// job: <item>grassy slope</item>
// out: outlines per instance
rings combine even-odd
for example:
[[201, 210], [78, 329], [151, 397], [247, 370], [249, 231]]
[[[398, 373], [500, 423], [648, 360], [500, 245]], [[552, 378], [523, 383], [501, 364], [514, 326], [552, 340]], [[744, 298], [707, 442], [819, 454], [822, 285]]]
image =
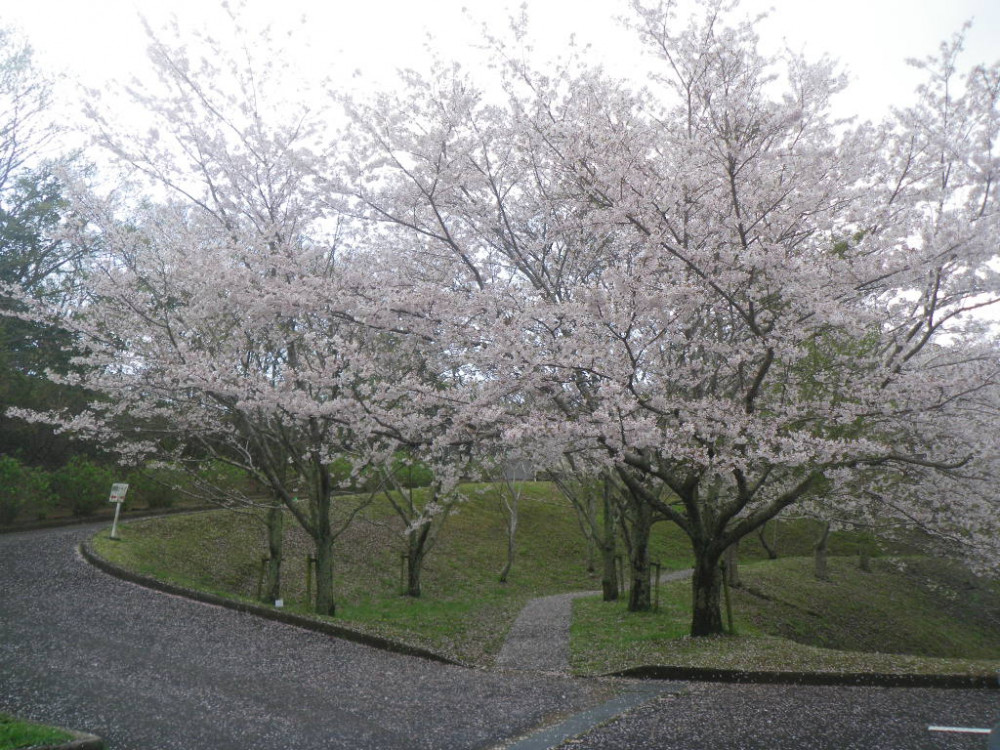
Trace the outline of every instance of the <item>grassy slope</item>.
[[[494, 488], [473, 486], [465, 488], [471, 499], [448, 518], [438, 543], [425, 561], [422, 598], [400, 597], [401, 577], [402, 525], [383, 501], [364, 510], [336, 544], [335, 586], [339, 620], [380, 634], [394, 635], [477, 664], [489, 664], [498, 651], [511, 624], [527, 600], [544, 594], [599, 588], [599, 583], [586, 572], [586, 546], [572, 511], [545, 483], [527, 483], [521, 507], [518, 553], [508, 584], [496, 580], [507, 553], [504, 523]], [[110, 559], [149, 575], [218, 592], [252, 598], [256, 591], [266, 531], [255, 514], [218, 512], [127, 524], [118, 543], [97, 539], [98, 551]], [[288, 519], [282, 591], [287, 609], [305, 611], [305, 558], [312, 553], [310, 539]]]
[[15, 748], [27, 748], [37, 746], [64, 743], [73, 739], [72, 735], [60, 729], [23, 721], [5, 714], [0, 714], [0, 750], [11, 750]]
[[864, 573], [850, 559], [831, 559], [829, 582], [817, 581], [812, 574], [811, 561], [798, 558], [757, 566], [747, 571], [745, 587], [737, 592], [736, 601], [748, 623], [765, 632], [823, 648], [870, 652], [909, 653], [942, 658], [997, 658], [1000, 654], [1000, 597], [995, 587], [990, 588], [956, 565], [917, 557], [873, 561], [871, 573]]
[[[926, 643], [955, 643], [944, 655], [997, 659], [1000, 655], [1000, 636], [983, 624], [1000, 612], [1000, 591], [969, 588], [975, 579], [951, 573], [922, 588], [916, 583], [920, 569], [936, 565], [911, 563], [904, 573], [880, 564], [873, 575], [847, 576], [854, 564], [832, 558], [833, 584], [813, 582], [809, 560], [755, 563], [767, 556], [753, 537], [741, 548], [746, 589], [735, 596], [740, 632], [756, 634], [752, 641], [693, 642], [684, 637], [690, 619], [690, 587], [685, 581], [663, 588], [661, 613], [637, 615], [595, 600], [578, 601], [573, 648], [576, 669], [589, 674], [641, 663], [752, 662], [781, 666], [791, 657], [810, 663], [844, 660], [806, 645], [789, 644], [785, 636], [807, 644], [885, 652], [918, 649], [930, 655]], [[599, 589], [599, 580], [585, 570], [586, 548], [572, 511], [546, 483], [527, 483], [521, 511], [518, 554], [509, 584], [496, 582], [505, 554], [505, 530], [494, 488], [467, 487], [471, 498], [449, 519], [438, 544], [425, 563], [423, 598], [400, 597], [402, 525], [382, 502], [365, 509], [337, 544], [336, 583], [339, 620], [369, 631], [394, 636], [476, 664], [491, 665], [513, 620], [529, 598], [557, 592]], [[254, 515], [219, 512], [128, 524], [119, 543], [98, 539], [98, 550], [110, 559], [148, 574], [221, 593], [251, 598], [255, 595], [264, 543], [264, 527]], [[305, 560], [312, 547], [304, 534], [288, 520], [283, 593], [288, 609], [305, 611]], [[675, 526], [658, 524], [650, 555], [670, 570], [689, 566], [687, 544]], [[793, 520], [774, 530], [781, 555], [808, 554], [816, 531], [813, 523]], [[980, 596], [983, 615], [978, 619], [954, 604], [957, 593]], [[831, 538], [831, 553], [848, 554], [855, 552], [858, 540], [843, 534]], [[887, 625], [899, 612], [913, 612], [914, 628]], [[940, 669], [940, 664], [905, 669]], [[936, 617], [949, 604], [948, 617]], [[871, 583], [886, 578], [885, 588]], [[862, 644], [857, 634], [872, 636]], [[966, 668], [982, 672], [981, 663]]]
[[976, 579], [953, 564], [919, 558], [873, 560], [872, 573], [862, 572], [852, 558], [831, 558], [829, 582], [814, 579], [812, 558], [795, 557], [742, 566], [742, 587], [731, 592], [737, 638], [697, 639], [685, 638], [691, 615], [689, 584], [678, 582], [662, 586], [660, 613], [638, 615], [627, 613], [622, 604], [607, 604], [596, 598], [576, 601], [572, 638], [572, 659], [575, 670], [588, 674], [614, 671], [644, 664], [656, 664], [745, 669], [994, 674], [1000, 664], [1000, 587]]

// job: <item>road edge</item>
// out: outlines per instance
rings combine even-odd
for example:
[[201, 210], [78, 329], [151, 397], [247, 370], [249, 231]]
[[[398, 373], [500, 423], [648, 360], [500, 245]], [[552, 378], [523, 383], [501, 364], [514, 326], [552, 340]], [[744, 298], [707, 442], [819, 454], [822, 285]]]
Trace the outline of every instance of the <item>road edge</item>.
[[178, 596], [283, 623], [333, 637], [386, 651], [419, 658], [452, 666], [474, 668], [469, 665], [425, 648], [360, 631], [341, 625], [315, 619], [259, 604], [233, 599], [188, 588], [128, 570], [100, 556], [92, 547], [90, 539], [80, 542], [79, 551], [84, 560], [109, 575], [160, 592]]

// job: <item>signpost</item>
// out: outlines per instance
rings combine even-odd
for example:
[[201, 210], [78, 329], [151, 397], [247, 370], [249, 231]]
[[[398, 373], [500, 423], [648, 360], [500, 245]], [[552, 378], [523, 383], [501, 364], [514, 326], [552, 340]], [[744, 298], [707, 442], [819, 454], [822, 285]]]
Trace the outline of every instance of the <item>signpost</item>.
[[124, 503], [126, 494], [129, 486], [127, 483], [116, 483], [112, 485], [109, 502], [116, 504], [116, 510], [110, 537], [112, 539], [118, 539], [116, 531], [122, 504]]

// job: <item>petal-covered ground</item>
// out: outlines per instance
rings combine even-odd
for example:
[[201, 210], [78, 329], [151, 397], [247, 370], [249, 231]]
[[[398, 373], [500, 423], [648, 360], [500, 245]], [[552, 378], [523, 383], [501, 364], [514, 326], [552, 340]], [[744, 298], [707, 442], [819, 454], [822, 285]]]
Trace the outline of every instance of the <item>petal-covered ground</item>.
[[[0, 535], [0, 710], [104, 736], [108, 750], [270, 748], [546, 748], [562, 739], [551, 733], [523, 739], [574, 714], [598, 707], [617, 692], [631, 693], [624, 682], [576, 680], [526, 672], [469, 670], [383, 652], [292, 627], [154, 592], [109, 577], [84, 563], [75, 551], [94, 526]], [[562, 748], [813, 748], [984, 748], [987, 741], [982, 735], [931, 732], [929, 725], [990, 727], [1000, 719], [1000, 691], [698, 684], [680, 685], [609, 722], [598, 710], [571, 724], [583, 735], [563, 742]]]

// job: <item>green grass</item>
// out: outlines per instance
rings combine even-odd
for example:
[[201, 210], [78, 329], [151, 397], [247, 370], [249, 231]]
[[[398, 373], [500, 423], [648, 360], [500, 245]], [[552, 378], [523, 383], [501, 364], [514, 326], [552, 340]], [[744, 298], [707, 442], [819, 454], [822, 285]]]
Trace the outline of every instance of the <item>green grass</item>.
[[[497, 582], [506, 554], [506, 534], [495, 487], [472, 484], [464, 488], [470, 498], [448, 519], [436, 545], [425, 561], [422, 595], [419, 599], [401, 596], [402, 524], [384, 502], [365, 509], [335, 545], [335, 591], [338, 607], [338, 621], [376, 634], [394, 637], [475, 664], [491, 665], [515, 617], [530, 598], [559, 592], [600, 589], [600, 582], [586, 571], [587, 548], [571, 509], [547, 483], [526, 483], [521, 505], [517, 555], [508, 583]], [[222, 511], [129, 523], [121, 529], [122, 542], [109, 541], [104, 534], [95, 539], [95, 549], [106, 558], [141, 573], [180, 584], [250, 599], [255, 597], [266, 531], [257, 514]], [[288, 518], [286, 525], [282, 591], [287, 610], [307, 613], [305, 560], [312, 552], [311, 540]], [[344, 500], [344, 513], [351, 500]]]
[[576, 673], [600, 674], [648, 664], [757, 670], [912, 673], [995, 674], [1000, 665], [1000, 588], [975, 578], [954, 564], [922, 558], [873, 560], [872, 573], [862, 572], [852, 558], [831, 558], [829, 582], [815, 579], [812, 559], [798, 557], [744, 565], [741, 570], [742, 586], [732, 592], [736, 636], [703, 639], [687, 638], [691, 615], [689, 582], [674, 582], [661, 587], [661, 611], [639, 615], [626, 612], [624, 603], [604, 603], [597, 597], [575, 601], [570, 657]]
[[65, 743], [75, 739], [72, 735], [60, 729], [23, 721], [5, 714], [0, 714], [0, 750], [13, 750], [17, 748], [27, 748], [35, 746]]
[[[814, 521], [792, 520], [768, 528], [782, 558], [771, 562], [754, 535], [741, 544], [743, 588], [733, 592], [739, 638], [690, 639], [690, 582], [664, 585], [659, 613], [635, 614], [591, 598], [576, 602], [572, 644], [574, 669], [583, 674], [603, 673], [641, 664], [660, 664], [779, 669], [813, 669], [980, 673], [996, 670], [1000, 656], [1000, 592], [955, 568], [909, 558], [901, 569], [887, 558], [873, 560], [873, 574], [859, 572], [854, 558], [864, 538], [850, 533], [832, 534], [830, 567], [833, 581], [823, 584], [812, 577], [811, 559], [790, 557], [810, 554], [819, 527]], [[492, 665], [515, 618], [529, 598], [557, 593], [600, 589], [600, 576], [586, 572], [587, 548], [571, 508], [548, 483], [526, 483], [521, 509], [517, 558], [508, 584], [496, 580], [506, 558], [504, 521], [494, 486], [467, 485], [469, 499], [449, 519], [425, 565], [422, 598], [401, 596], [402, 524], [384, 501], [366, 507], [335, 545], [335, 586], [339, 623], [420, 646], [475, 665]], [[221, 511], [129, 523], [121, 529], [122, 542], [114, 542], [101, 535], [94, 542], [99, 554], [130, 569], [165, 580], [237, 598], [255, 599], [266, 530], [258, 514]], [[282, 590], [286, 608], [307, 615], [305, 560], [312, 552], [311, 540], [288, 518]], [[656, 525], [650, 555], [667, 570], [690, 567], [687, 538], [672, 524]], [[908, 549], [897, 545], [871, 552], [898, 555]], [[352, 499], [340, 499], [341, 514], [349, 512]]]
[[761, 631], [807, 644], [831, 649], [889, 653], [907, 653], [940, 658], [1000, 658], [1000, 592], [953, 563], [927, 558], [897, 558], [872, 561], [871, 573], [862, 572], [852, 560], [837, 557], [830, 560], [830, 581], [822, 582], [814, 578], [810, 559], [792, 558], [746, 568], [744, 587], [736, 591], [735, 600], [744, 620]]

